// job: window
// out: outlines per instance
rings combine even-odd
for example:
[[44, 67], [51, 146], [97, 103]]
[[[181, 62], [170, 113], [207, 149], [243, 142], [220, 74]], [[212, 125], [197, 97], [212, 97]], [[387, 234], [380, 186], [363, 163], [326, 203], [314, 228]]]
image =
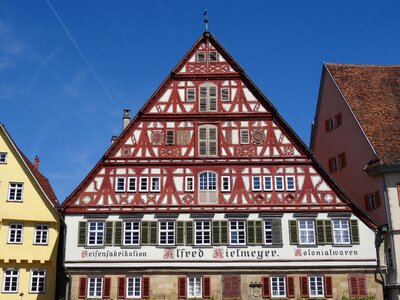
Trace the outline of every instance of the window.
[[114, 189], [118, 192], [124, 192], [125, 190], [125, 178], [123, 177], [117, 177], [116, 180], [116, 189]]
[[286, 297], [286, 278], [284, 277], [271, 277], [271, 297]]
[[262, 189], [261, 176], [253, 176], [252, 179], [252, 190], [255, 191], [261, 191]]
[[325, 126], [326, 132], [331, 132], [334, 128], [334, 123], [332, 118], [329, 119], [325, 121]]
[[241, 129], [240, 132], [240, 143], [243, 144], [249, 144], [250, 142], [249, 134], [249, 130], [247, 129]]
[[160, 221], [159, 224], [159, 244], [162, 245], [174, 245], [175, 243], [175, 225], [174, 221]]
[[0, 152], [0, 164], [4, 164], [7, 163], [7, 153], [3, 152]]
[[189, 102], [194, 102], [195, 100], [196, 93], [196, 89], [194, 88], [187, 88], [186, 93], [186, 101]]
[[275, 190], [278, 191], [283, 191], [284, 189], [284, 185], [283, 176], [275, 176]]
[[199, 110], [200, 112], [217, 111], [217, 86], [211, 83], [204, 83], [206, 84], [202, 84], [199, 88]]
[[338, 166], [337, 166], [339, 170], [345, 168], [347, 164], [346, 157], [345, 153], [340, 153], [338, 156]]
[[205, 62], [206, 60], [205, 52], [203, 51], [198, 51], [197, 54], [197, 62]]
[[335, 244], [350, 244], [350, 237], [349, 220], [339, 219], [338, 220], [334, 220], [332, 221], [333, 225], [334, 241]]
[[30, 293], [45, 293], [45, 289], [46, 285], [45, 286], [46, 280], [46, 271], [44, 270], [31, 270], [30, 279], [30, 290], [29, 288]]
[[143, 192], [147, 192], [148, 190], [148, 178], [146, 177], [140, 177], [140, 191]]
[[139, 245], [140, 237], [140, 222], [138, 221], [127, 221], [125, 222], [124, 223], [124, 245]]
[[204, 125], [200, 127], [199, 128], [199, 156], [216, 156], [217, 154], [217, 127], [212, 125]]
[[272, 176], [264, 176], [264, 190], [267, 191], [271, 191], [273, 190], [272, 185]]
[[128, 180], [128, 192], [135, 192], [136, 190], [136, 177], [129, 177]]
[[19, 269], [6, 269], [3, 274], [3, 292], [6, 293], [14, 293], [18, 292], [18, 285], [19, 273]]
[[222, 176], [221, 179], [221, 191], [225, 192], [230, 191], [230, 177], [228, 176]]
[[160, 185], [160, 178], [158, 177], [152, 177], [151, 180], [151, 191], [155, 192], [159, 192], [161, 190]]
[[333, 158], [330, 158], [328, 162], [329, 172], [333, 173], [337, 171], [338, 170], [337, 165], [336, 157], [331, 157]]
[[295, 177], [293, 176], [286, 176], [286, 190], [289, 191], [295, 191], [296, 189], [295, 181]]
[[333, 124], [335, 129], [342, 125], [342, 118], [341, 113], [339, 113], [335, 115], [333, 120], [334, 120]]
[[309, 279], [309, 293], [310, 297], [323, 297], [325, 296], [324, 291], [324, 283], [323, 276], [310, 276]]
[[127, 297], [140, 298], [141, 296], [142, 282], [142, 278], [140, 277], [127, 277], [127, 286], [126, 295]]
[[104, 233], [104, 222], [98, 221], [90, 221], [92, 222], [88, 222], [88, 245], [103, 245]]
[[198, 245], [210, 245], [211, 243], [211, 222], [209, 221], [196, 221], [195, 224], [195, 244]]
[[218, 60], [218, 55], [216, 51], [210, 51], [209, 54], [209, 62], [217, 62]]
[[101, 298], [102, 296], [103, 277], [89, 277], [88, 282], [88, 295], [87, 293], [88, 298]]
[[9, 232], [8, 239], [8, 243], [12, 243], [21, 244], [23, 239], [23, 224], [19, 223], [10, 223], [9, 226]]
[[230, 221], [230, 244], [233, 245], [245, 245], [246, 241], [245, 230], [245, 221]]
[[264, 223], [264, 243], [267, 245], [271, 245], [273, 244], [272, 227], [272, 220], [265, 220]]
[[386, 251], [386, 263], [388, 270], [394, 270], [394, 266], [393, 257], [392, 248], [387, 248]]
[[199, 174], [199, 202], [215, 202], [218, 200], [217, 197], [217, 174], [213, 172], [206, 171]]
[[226, 102], [226, 101], [230, 101], [230, 92], [229, 88], [221, 88], [221, 101]]
[[373, 210], [380, 207], [381, 203], [380, 202], [380, 192], [378, 191], [374, 191], [376, 192], [366, 194], [364, 197], [365, 197], [365, 203], [367, 210]]
[[8, 200], [11, 201], [22, 201], [23, 187], [23, 183], [21, 183], [11, 182], [9, 185], [9, 191]]
[[188, 277], [187, 280], [187, 297], [190, 298], [201, 298], [202, 296], [202, 278], [200, 277]]
[[49, 225], [37, 224], [35, 226], [34, 240], [34, 244], [38, 244], [47, 245], [48, 243]]
[[166, 145], [174, 145], [174, 130], [167, 130], [166, 133]]
[[310, 244], [315, 244], [315, 234], [314, 221], [312, 220], [299, 220], [298, 222], [299, 238], [300, 244], [305, 244], [303, 245]]
[[194, 177], [190, 176], [187, 176], [185, 179], [185, 191], [190, 191], [188, 192], [194, 191]]
[[240, 286], [241, 286], [240, 280], [240, 276], [223, 276], [223, 297], [226, 298], [240, 298], [241, 296], [241, 290]]
[[363, 297], [367, 296], [366, 279], [366, 278], [365, 274], [349, 274], [349, 296], [352, 297]]

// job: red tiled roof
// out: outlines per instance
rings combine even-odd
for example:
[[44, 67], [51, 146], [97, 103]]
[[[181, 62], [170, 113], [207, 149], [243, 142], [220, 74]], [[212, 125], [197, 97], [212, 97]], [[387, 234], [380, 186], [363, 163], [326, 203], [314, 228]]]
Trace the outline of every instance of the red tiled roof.
[[382, 66], [360, 65], [332, 64], [328, 63], [326, 66], [348, 103], [373, 147], [376, 152], [383, 162], [387, 164], [396, 164], [400, 163], [400, 66]]

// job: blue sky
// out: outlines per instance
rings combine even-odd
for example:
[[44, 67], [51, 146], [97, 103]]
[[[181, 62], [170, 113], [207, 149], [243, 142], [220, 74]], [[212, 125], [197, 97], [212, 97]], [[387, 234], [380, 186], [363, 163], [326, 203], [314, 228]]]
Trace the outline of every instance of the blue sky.
[[400, 1], [273, 1], [128, 1], [92, 1], [0, 0], [0, 122], [4, 124], [18, 145], [31, 160], [37, 154], [41, 159], [40, 170], [49, 178], [61, 203], [73, 191], [109, 147], [111, 136], [120, 134], [122, 127], [122, 109], [129, 108], [135, 114], [204, 31], [203, 12], [206, 7], [209, 13], [209, 29], [236, 59], [297, 133], [308, 145], [311, 123], [314, 116], [323, 62], [366, 64], [400, 64], [400, 17]]

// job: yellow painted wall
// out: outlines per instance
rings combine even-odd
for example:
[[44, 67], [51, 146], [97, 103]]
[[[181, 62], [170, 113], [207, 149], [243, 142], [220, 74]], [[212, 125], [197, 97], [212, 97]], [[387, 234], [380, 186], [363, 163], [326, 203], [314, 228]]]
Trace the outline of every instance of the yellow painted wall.
[[[0, 164], [0, 276], [0, 299], [54, 299], [55, 297], [56, 274], [57, 256], [60, 220], [56, 210], [46, 197], [14, 147], [0, 126], [0, 152], [4, 152], [8, 153], [7, 164]], [[18, 294], [23, 291], [24, 295], [22, 298], [14, 294], [6, 294], [2, 293], [3, 286], [3, 268], [20, 268], [19, 289]], [[46, 294], [29, 294], [30, 269], [47, 269], [46, 284]], [[50, 225], [48, 245], [34, 245], [34, 229], [35, 224], [46, 224]], [[8, 244], [9, 223], [22, 223], [24, 226], [22, 244]], [[8, 201], [9, 182], [23, 182], [23, 196], [21, 202]]]

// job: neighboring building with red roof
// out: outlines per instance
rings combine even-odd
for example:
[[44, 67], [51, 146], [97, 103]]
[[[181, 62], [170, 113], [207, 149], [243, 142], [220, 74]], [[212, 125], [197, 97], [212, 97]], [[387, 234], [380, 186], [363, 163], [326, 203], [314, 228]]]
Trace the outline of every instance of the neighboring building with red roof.
[[205, 32], [197, 41], [131, 121], [88, 175], [62, 205], [67, 229], [65, 265], [71, 275], [70, 289], [74, 299], [97, 298], [186, 299], [274, 299], [312, 298], [337, 299], [343, 296], [359, 297], [372, 296], [382, 300], [382, 289], [377, 280], [374, 242], [376, 225], [337, 185], [321, 166], [310, 151], [234, 59], [212, 34]]
[[63, 278], [63, 272], [57, 274], [58, 252], [58, 247], [60, 236], [60, 224], [61, 220], [58, 209], [59, 204], [48, 179], [39, 172], [39, 158], [36, 157], [33, 165], [17, 146], [3, 125], [0, 123], [0, 286], [0, 299], [35, 299], [52, 300], [56, 299], [56, 277]]
[[335, 179], [364, 210], [381, 225], [380, 229], [388, 232], [385, 236], [386, 265], [387, 269], [387, 285], [391, 290], [391, 299], [398, 299], [400, 284], [400, 143], [400, 66], [352, 65], [325, 63], [323, 67], [317, 108], [311, 136], [311, 148], [319, 160]]

